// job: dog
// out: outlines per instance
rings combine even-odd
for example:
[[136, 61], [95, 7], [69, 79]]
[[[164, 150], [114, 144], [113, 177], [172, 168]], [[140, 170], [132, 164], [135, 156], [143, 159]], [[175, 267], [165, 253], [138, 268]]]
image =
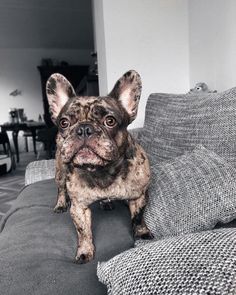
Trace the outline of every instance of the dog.
[[78, 246], [75, 261], [80, 264], [89, 262], [94, 258], [95, 246], [94, 248], [91, 226], [91, 211], [89, 207], [94, 201], [111, 200], [128, 200], [135, 238], [153, 239], [153, 237], [146, 225], [142, 216], [148, 197], [147, 191], [150, 180], [150, 168], [148, 159], [142, 147], [135, 141], [127, 130], [127, 126], [136, 118], [142, 87], [140, 75], [136, 71], [132, 70], [124, 74], [116, 83], [109, 95], [105, 96], [77, 96], [70, 82], [60, 74], [52, 74], [46, 84], [46, 90], [52, 121], [58, 126], [56, 160], [56, 174], [55, 178], [58, 188], [58, 196], [56, 205], [54, 209], [55, 212], [65, 212], [70, 202], [70, 213], [78, 235]]

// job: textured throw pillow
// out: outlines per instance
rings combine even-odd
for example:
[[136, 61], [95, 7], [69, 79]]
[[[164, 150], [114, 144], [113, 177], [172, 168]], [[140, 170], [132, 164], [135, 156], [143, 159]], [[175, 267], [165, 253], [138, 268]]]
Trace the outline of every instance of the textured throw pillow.
[[107, 285], [108, 295], [119, 295], [123, 294], [130, 295], [137, 295], [167, 294], [172, 295], [181, 294], [192, 295], [196, 294], [215, 295], [231, 295], [236, 294], [236, 229], [222, 229], [213, 231], [168, 238], [155, 242], [142, 247], [132, 249], [116, 256], [107, 262], [98, 263], [97, 273], [99, 280], [103, 283]]
[[224, 157], [228, 161], [236, 166], [236, 87], [222, 93], [192, 94], [184, 94], [180, 95], [172, 94], [151, 94], [147, 102], [144, 128], [141, 134], [141, 143], [149, 155], [151, 163], [155, 163], [164, 160], [173, 159], [177, 156], [181, 155], [186, 151], [191, 151], [196, 145], [201, 144], [207, 148], [214, 151], [219, 155]]
[[163, 162], [152, 167], [152, 173], [151, 182], [149, 190], [149, 201], [145, 210], [144, 217], [147, 225], [157, 239], [167, 236], [171, 236], [211, 229], [213, 229], [217, 223], [226, 223], [236, 218], [236, 169], [222, 158], [202, 146], [197, 146], [192, 152], [188, 152], [172, 161]]

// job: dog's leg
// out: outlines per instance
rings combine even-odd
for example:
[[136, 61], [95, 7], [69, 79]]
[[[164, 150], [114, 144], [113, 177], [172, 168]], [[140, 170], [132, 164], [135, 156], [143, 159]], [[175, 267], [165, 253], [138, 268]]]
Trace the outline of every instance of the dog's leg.
[[91, 217], [91, 212], [90, 208], [87, 207], [82, 204], [72, 200], [71, 203], [70, 213], [74, 224], [75, 225], [78, 237], [78, 246], [77, 253], [75, 258], [77, 263], [82, 264], [92, 260], [94, 256], [94, 251], [95, 251], [92, 239]]
[[67, 198], [66, 194], [66, 190], [64, 186], [62, 187], [58, 186], [58, 193], [57, 202], [54, 208], [54, 212], [57, 213], [61, 213], [66, 212], [69, 204], [69, 200]]
[[56, 174], [55, 179], [57, 184], [58, 190], [57, 202], [55, 207], [54, 208], [54, 212], [59, 213], [67, 211], [68, 204], [68, 200], [66, 188], [66, 183], [67, 167], [61, 162], [60, 157], [57, 153], [56, 156]]
[[146, 192], [146, 194], [142, 194], [138, 199], [132, 200], [129, 201], [129, 207], [131, 215], [132, 222], [134, 235], [134, 238], [139, 239], [137, 238], [148, 239], [152, 239], [153, 237], [152, 233], [150, 231], [147, 227], [143, 218], [143, 213], [145, 206], [146, 206], [148, 197]]

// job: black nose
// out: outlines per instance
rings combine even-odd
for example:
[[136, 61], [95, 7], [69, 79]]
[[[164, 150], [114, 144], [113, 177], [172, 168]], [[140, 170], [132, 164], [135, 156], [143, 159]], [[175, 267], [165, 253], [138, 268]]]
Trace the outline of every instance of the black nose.
[[89, 137], [94, 133], [94, 127], [90, 124], [83, 123], [85, 124], [80, 124], [77, 130], [77, 135], [80, 137], [84, 137], [82, 138]]

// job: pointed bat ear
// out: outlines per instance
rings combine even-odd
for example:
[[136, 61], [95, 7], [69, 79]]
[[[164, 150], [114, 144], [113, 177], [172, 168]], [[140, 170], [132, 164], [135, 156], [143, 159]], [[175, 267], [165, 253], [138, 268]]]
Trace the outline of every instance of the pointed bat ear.
[[109, 96], [117, 99], [121, 102], [121, 104], [128, 114], [130, 119], [129, 122], [130, 123], [136, 118], [138, 109], [138, 106], [141, 94], [142, 87], [141, 78], [139, 74], [135, 71], [133, 70], [129, 70], [131, 71], [126, 72], [116, 83], [113, 89], [110, 93]]
[[50, 76], [46, 84], [46, 92], [48, 100], [51, 117], [53, 122], [56, 123], [56, 120], [61, 110], [68, 100], [70, 98], [76, 96], [73, 86], [70, 83], [63, 75], [57, 73]]

